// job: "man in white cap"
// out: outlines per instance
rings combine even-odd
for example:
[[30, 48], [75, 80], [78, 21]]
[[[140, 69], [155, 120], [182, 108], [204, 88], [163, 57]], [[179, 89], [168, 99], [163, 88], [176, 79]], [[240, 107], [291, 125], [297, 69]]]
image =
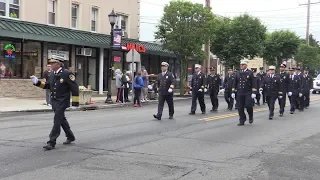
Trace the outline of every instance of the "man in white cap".
[[288, 91], [289, 77], [289, 75], [286, 71], [285, 73], [286, 63], [282, 63], [281, 65], [280, 63], [280, 70], [279, 74], [280, 80], [280, 89], [283, 94], [281, 99], [279, 98], [278, 97], [279, 107], [280, 105], [279, 112], [281, 117], [283, 116], [286, 103], [286, 95]]
[[153, 115], [155, 119], [161, 120], [164, 104], [165, 100], [168, 104], [169, 112], [169, 119], [173, 119], [174, 111], [173, 96], [173, 92], [175, 81], [174, 75], [170, 72], [168, 70], [169, 64], [166, 62], [162, 62], [161, 64], [161, 68], [162, 74], [161, 72], [158, 76], [158, 86], [159, 90], [158, 91], [159, 95], [158, 102], [158, 113], [155, 115]]
[[235, 92], [237, 92], [237, 98], [239, 118], [239, 122], [238, 126], [243, 126], [246, 120], [247, 120], [246, 115], [244, 111], [244, 108], [246, 108], [249, 116], [249, 124], [253, 123], [253, 107], [252, 99], [256, 98], [257, 85], [252, 71], [247, 68], [248, 60], [244, 59], [246, 60], [241, 60], [240, 65], [241, 70], [236, 73], [232, 88], [232, 95], [231, 93], [232, 98], [235, 98]]
[[204, 94], [207, 90], [206, 85], [206, 79], [205, 74], [201, 72], [201, 65], [197, 64], [195, 64], [195, 72], [192, 78], [190, 87], [192, 96], [192, 103], [190, 115], [194, 115], [197, 108], [197, 102], [196, 102], [198, 99], [202, 113], [203, 114], [207, 113], [206, 112], [206, 108], [204, 100]]
[[269, 74], [263, 78], [265, 79], [262, 80], [260, 91], [260, 95], [264, 91], [266, 95], [266, 99], [269, 109], [269, 120], [272, 120], [274, 115], [274, 110], [275, 102], [278, 97], [281, 99], [283, 98], [283, 92], [281, 91], [280, 84], [281, 83], [280, 78], [278, 75], [275, 75], [275, 66], [269, 66]]
[[42, 148], [47, 150], [51, 150], [55, 148], [56, 140], [59, 136], [61, 131], [61, 126], [64, 131], [66, 135], [67, 139], [63, 144], [69, 144], [74, 141], [75, 141], [75, 137], [73, 133], [70, 128], [69, 124], [65, 116], [65, 112], [66, 108], [70, 107], [70, 91], [72, 95], [72, 109], [76, 109], [79, 105], [79, 88], [75, 80], [75, 76], [70, 71], [63, 68], [63, 62], [64, 60], [58, 57], [53, 56], [48, 62], [51, 66], [53, 71], [48, 81], [44, 82], [39, 80], [36, 76], [31, 76], [32, 81], [34, 85], [44, 89], [50, 89], [51, 93], [51, 100], [52, 108], [54, 112], [54, 123], [53, 127], [49, 136], [50, 140], [46, 143], [48, 144]]

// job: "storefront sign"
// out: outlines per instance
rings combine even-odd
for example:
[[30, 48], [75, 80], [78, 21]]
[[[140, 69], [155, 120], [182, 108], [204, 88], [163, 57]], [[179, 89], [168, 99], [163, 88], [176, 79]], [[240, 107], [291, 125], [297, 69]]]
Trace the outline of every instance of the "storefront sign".
[[122, 31], [122, 29], [114, 29], [113, 34], [113, 47], [118, 48], [122, 47], [121, 46]]
[[121, 62], [121, 57], [117, 56], [114, 56], [114, 62]]
[[69, 60], [69, 51], [64, 51], [52, 50], [48, 50], [48, 59], [52, 58], [52, 55], [57, 56], [65, 60]]
[[9, 58], [14, 59], [15, 57], [14, 53], [16, 50], [14, 45], [10, 44], [6, 44], [4, 47], [4, 56], [5, 58]]
[[144, 45], [142, 45], [131, 43], [127, 43], [126, 46], [127, 50], [131, 51], [129, 50], [134, 49], [138, 52], [141, 53], [145, 53], [146, 51], [146, 49]]

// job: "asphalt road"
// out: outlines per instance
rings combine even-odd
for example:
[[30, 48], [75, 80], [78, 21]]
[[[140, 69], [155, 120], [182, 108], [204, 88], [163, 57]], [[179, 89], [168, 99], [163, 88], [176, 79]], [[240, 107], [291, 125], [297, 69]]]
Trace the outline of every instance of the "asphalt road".
[[[268, 120], [268, 113], [265, 106], [257, 107], [254, 114], [254, 124], [241, 127], [237, 127], [238, 119], [236, 111], [226, 111], [226, 104], [221, 97], [220, 102], [220, 109], [218, 113], [208, 113], [204, 116], [199, 113], [194, 116], [189, 116], [191, 100], [180, 101], [175, 104], [175, 120], [169, 120], [166, 107], [162, 121], [157, 121], [152, 118], [152, 114], [156, 112], [156, 105], [151, 105], [140, 108], [129, 108], [82, 112], [68, 112], [67, 117], [77, 138], [75, 144], [67, 146], [61, 145], [65, 138], [61, 135], [55, 150], [45, 151], [41, 148], [48, 139], [48, 134], [52, 126], [52, 113], [38, 114], [29, 113], [7, 115], [0, 118], [0, 179], [13, 180], [83, 180], [179, 180], [231, 180], [235, 179], [280, 180], [293, 180], [320, 179], [320, 126], [319, 119], [320, 95], [312, 95], [311, 107], [303, 112], [298, 112], [291, 116], [287, 111], [284, 117], [279, 117], [277, 112], [273, 121]], [[207, 99], [207, 109], [211, 108]]]

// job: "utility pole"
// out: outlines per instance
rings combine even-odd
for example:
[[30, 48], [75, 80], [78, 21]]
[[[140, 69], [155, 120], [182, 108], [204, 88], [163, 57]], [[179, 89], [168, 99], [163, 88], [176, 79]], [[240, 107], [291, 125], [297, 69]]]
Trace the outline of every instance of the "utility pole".
[[309, 46], [310, 27], [310, 12], [311, 4], [319, 4], [320, 2], [311, 3], [311, 0], [308, 0], [308, 3], [306, 4], [300, 4], [300, 6], [305, 5], [307, 5], [307, 20], [306, 35], [306, 42]]
[[[210, 71], [210, 40], [208, 40], [208, 41], [205, 45], [205, 53], [207, 56], [207, 60], [205, 60], [203, 61], [203, 65], [201, 65], [205, 68], [205, 72], [207, 75]], [[212, 0], [205, 0], [205, 6], [210, 8], [211, 7], [210, 5], [210, 1]]]

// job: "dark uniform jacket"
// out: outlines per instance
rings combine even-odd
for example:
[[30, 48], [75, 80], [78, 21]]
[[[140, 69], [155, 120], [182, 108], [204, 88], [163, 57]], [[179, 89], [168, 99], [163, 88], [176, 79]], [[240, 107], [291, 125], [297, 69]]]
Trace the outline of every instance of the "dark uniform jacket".
[[170, 88], [174, 89], [175, 79], [172, 73], [168, 71], [167, 71], [164, 76], [160, 72], [158, 75], [158, 86], [159, 90], [158, 88], [159, 95], [168, 95], [173, 93], [169, 93], [168, 90]]
[[259, 79], [261, 80], [265, 79], [264, 78], [267, 74], [264, 72], [261, 73], [260, 71], [258, 74], [257, 72], [257, 77], [261, 78]]
[[40, 81], [36, 84], [35, 85], [41, 88], [46, 89], [50, 89], [50, 93], [52, 105], [54, 110], [58, 108], [62, 109], [70, 107], [70, 91], [72, 95], [72, 106], [79, 106], [79, 88], [76, 82], [75, 81], [75, 77], [70, 71], [65, 69], [62, 69], [55, 75], [53, 71], [47, 82]]
[[230, 76], [229, 74], [225, 76], [224, 85], [225, 92], [231, 93], [232, 91], [232, 86], [234, 81], [235, 75], [236, 74], [231, 74]]
[[284, 93], [288, 92], [289, 75], [287, 72], [281, 72], [278, 74], [280, 77], [280, 91]]
[[191, 81], [192, 92], [196, 92], [200, 89], [205, 90], [203, 89], [207, 87], [206, 82], [206, 78], [204, 73], [200, 72], [201, 73], [194, 73], [194, 74]]
[[219, 89], [221, 85], [221, 80], [220, 75], [216, 74], [210, 74], [209, 76], [208, 74], [207, 80], [207, 84], [209, 87], [210, 93], [218, 93], [219, 91]]
[[[294, 75], [293, 75], [292, 74], [291, 79], [290, 76], [289, 74], [288, 92], [292, 92], [293, 95], [298, 96], [299, 94], [300, 92], [301, 94], [301, 81], [299, 77], [300, 76]], [[293, 78], [292, 80], [292, 76], [293, 76]]]
[[308, 93], [311, 91], [309, 90], [313, 88], [313, 80], [309, 75], [303, 74], [304, 81], [303, 79], [304, 84], [303, 86], [302, 93]]
[[252, 94], [257, 92], [257, 85], [255, 79], [254, 81], [254, 76], [252, 71], [248, 69], [247, 69], [243, 72], [241, 69], [240, 71], [236, 73], [232, 88], [232, 93], [237, 92], [237, 95], [247, 95], [248, 93]]
[[[257, 88], [258, 89], [259, 89], [261, 84], [261, 80], [259, 76], [258, 78], [257, 76], [253, 78], [254, 80], [255, 82], [256, 80]], [[256, 91], [256, 95], [257, 94], [260, 92]]]
[[261, 83], [261, 87], [260, 90], [263, 90], [267, 97], [268, 96], [279, 96], [283, 94], [283, 93], [280, 89], [280, 77], [278, 75], [274, 74], [272, 78], [271, 75], [269, 75], [265, 76]]
[[301, 94], [304, 88], [305, 82], [304, 74], [301, 72], [300, 74], [296, 74], [300, 79], [301, 88], [300, 86], [301, 90]]

